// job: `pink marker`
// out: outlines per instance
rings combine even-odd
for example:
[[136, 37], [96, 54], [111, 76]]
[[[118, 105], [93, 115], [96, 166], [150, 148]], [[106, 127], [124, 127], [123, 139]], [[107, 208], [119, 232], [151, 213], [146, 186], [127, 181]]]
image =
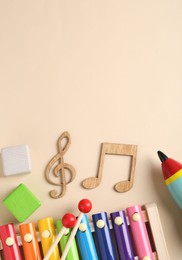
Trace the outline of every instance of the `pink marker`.
[[141, 208], [142, 207], [137, 205], [137, 206], [128, 207], [126, 210], [130, 224], [132, 235], [134, 242], [134, 243], [139, 260], [154, 260], [154, 256], [153, 255], [151, 246], [144, 219]]

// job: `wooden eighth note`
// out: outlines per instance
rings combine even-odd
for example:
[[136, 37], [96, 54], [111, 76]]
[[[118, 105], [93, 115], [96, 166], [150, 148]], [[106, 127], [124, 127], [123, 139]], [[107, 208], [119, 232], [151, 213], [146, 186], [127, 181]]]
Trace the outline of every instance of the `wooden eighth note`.
[[[73, 181], [76, 175], [76, 173], [75, 168], [71, 165], [64, 162], [63, 156], [69, 148], [71, 143], [70, 134], [67, 132], [63, 132], [63, 133], [59, 138], [57, 144], [58, 152], [51, 160], [48, 164], [45, 171], [45, 175], [46, 179], [49, 183], [57, 186], [61, 186], [61, 191], [58, 195], [58, 192], [55, 190], [50, 191], [49, 193], [52, 198], [59, 198], [64, 196], [66, 192], [66, 185]], [[56, 177], [60, 177], [60, 183], [56, 183], [51, 180], [50, 175], [52, 172], [55, 178]], [[69, 171], [70, 175], [69, 178], [70, 176], [69, 180], [66, 180], [66, 178], [65, 169]], [[65, 138], [65, 143], [64, 145], [60, 144], [62, 143]]]
[[136, 162], [137, 150], [137, 146], [135, 145], [121, 144], [107, 143], [103, 143], [101, 147], [100, 160], [99, 162], [98, 173], [96, 177], [91, 177], [86, 179], [82, 182], [82, 186], [87, 189], [91, 189], [95, 188], [100, 185], [102, 178], [103, 169], [104, 163], [104, 158], [106, 154], [113, 155], [120, 155], [131, 156], [131, 160], [129, 178], [128, 180], [120, 181], [119, 183], [115, 184], [114, 189], [118, 192], [125, 192], [129, 190], [133, 187], [134, 178], [134, 174]]

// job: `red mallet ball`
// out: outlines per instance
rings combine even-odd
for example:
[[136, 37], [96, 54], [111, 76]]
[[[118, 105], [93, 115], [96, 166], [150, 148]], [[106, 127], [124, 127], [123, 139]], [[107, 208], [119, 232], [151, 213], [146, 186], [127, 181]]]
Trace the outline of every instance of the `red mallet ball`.
[[78, 205], [78, 209], [83, 213], [87, 213], [91, 211], [92, 207], [92, 204], [90, 200], [86, 199], [82, 199], [79, 203]]
[[69, 213], [65, 214], [62, 218], [62, 222], [63, 226], [67, 228], [71, 228], [75, 226], [76, 222], [76, 218], [73, 214]]

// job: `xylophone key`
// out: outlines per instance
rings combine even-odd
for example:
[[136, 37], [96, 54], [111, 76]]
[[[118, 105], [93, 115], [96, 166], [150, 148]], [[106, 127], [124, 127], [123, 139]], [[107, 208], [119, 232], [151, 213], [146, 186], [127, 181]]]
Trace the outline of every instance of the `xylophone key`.
[[[46, 254], [46, 255], [43, 260], [50, 260], [50, 257], [57, 246], [60, 240], [63, 236], [65, 233], [68, 227], [69, 228], [73, 228], [71, 227], [75, 226], [76, 221], [76, 217], [72, 214], [70, 213], [65, 214], [62, 218], [62, 224], [63, 224], [62, 228], [56, 237], [54, 241], [49, 249]], [[69, 250], [69, 249], [66, 244], [66, 248], [65, 246], [64, 252], [65, 252], [67, 246], [67, 251], [65, 256], [64, 257], [64, 258], [63, 257], [64, 253], [63, 252], [62, 253], [61, 259], [64, 259], [65, 259]], [[71, 242], [69, 246], [69, 247], [71, 246]], [[68, 240], [69, 241], [70, 237]], [[68, 245], [68, 242], [67, 243]]]
[[18, 243], [14, 226], [14, 224], [5, 224], [7, 225], [0, 226], [0, 238], [2, 243], [4, 258], [6, 260], [21, 260], [22, 258], [20, 253], [20, 249], [19, 248]]
[[[72, 242], [72, 244], [69, 250], [67, 255], [66, 260], [79, 260], [79, 257], [76, 243], [75, 238]], [[67, 243], [68, 240], [70, 236], [71, 230], [72, 229], [68, 228], [67, 227], [66, 232], [62, 237], [59, 244], [60, 244], [61, 252], [63, 252]], [[62, 222], [61, 220], [57, 220], [56, 223], [56, 227], [59, 233], [62, 228], [63, 227]]]
[[39, 246], [36, 233], [35, 225], [32, 221], [31, 223], [23, 224], [22, 224], [19, 226], [20, 234], [22, 242], [23, 249], [25, 260], [42, 260], [42, 256], [41, 255]]
[[87, 260], [98, 260], [98, 257], [94, 242], [94, 240], [91, 231], [87, 215], [84, 214], [83, 216], [77, 232], [76, 234], [76, 238], [78, 245], [79, 251], [82, 258], [82, 259]]
[[98, 244], [99, 255], [101, 260], [116, 260], [116, 256], [112, 240], [110, 231], [108, 219], [107, 214], [105, 211], [104, 213], [100, 213], [92, 215], [93, 222], [96, 236], [97, 246]]
[[[70, 228], [74, 226], [68, 240], [63, 252], [62, 253], [61, 260], [65, 260], [66, 258], [71, 245], [74, 239], [84, 213], [88, 213], [92, 208], [92, 204], [90, 200], [86, 199], [82, 199], [78, 204], [78, 206], [80, 213], [77, 219], [73, 215], [69, 213], [64, 215], [62, 219], [63, 228], [61, 230], [57, 236], [55, 240], [52, 244], [45, 257], [44, 256], [44, 260], [49, 260], [49, 258], [52, 252], [57, 245], [63, 235], [64, 235], [65, 229], [69, 227]], [[71, 217], [71, 218], [69, 217], [70, 215]]]
[[[54, 225], [53, 218], [49, 217], [51, 218], [47, 218], [39, 220], [38, 221], [38, 227], [40, 236], [41, 244], [43, 252], [44, 257], [45, 256], [56, 238], [56, 234]], [[49, 259], [50, 260], [56, 260], [60, 259], [59, 251], [58, 246], [55, 246], [55, 247]]]
[[[76, 222], [74, 228], [73, 228], [67, 243], [63, 253], [62, 254], [61, 260], [65, 260], [66, 257], [72, 242], [72, 241], [75, 237], [81, 221], [84, 214], [90, 212], [90, 211], [92, 208], [92, 204], [90, 200], [86, 199], [82, 199], [78, 204], [78, 208], [80, 212]], [[64, 226], [64, 223], [63, 224]]]
[[135, 247], [139, 260], [154, 260], [149, 238], [145, 224], [141, 208], [141, 206], [135, 205], [137, 206], [132, 206], [127, 208], [126, 211], [129, 219], [132, 235], [134, 242]]
[[125, 211], [117, 211], [119, 212], [114, 212], [110, 214], [113, 228], [116, 244], [118, 252], [119, 259], [126, 260], [134, 260], [134, 253], [131, 238], [129, 231], [127, 220], [126, 216]]

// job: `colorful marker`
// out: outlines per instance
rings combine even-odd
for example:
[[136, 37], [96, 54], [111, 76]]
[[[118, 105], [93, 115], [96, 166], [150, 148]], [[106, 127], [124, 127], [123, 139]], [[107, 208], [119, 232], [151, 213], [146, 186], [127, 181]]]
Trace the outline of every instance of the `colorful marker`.
[[165, 182], [169, 191], [171, 194], [173, 198], [181, 209], [182, 209], [182, 165], [181, 163], [174, 160], [175, 159], [168, 158], [165, 154], [160, 151], [158, 151], [158, 155], [162, 163], [161, 166], [162, 166], [162, 170]]

